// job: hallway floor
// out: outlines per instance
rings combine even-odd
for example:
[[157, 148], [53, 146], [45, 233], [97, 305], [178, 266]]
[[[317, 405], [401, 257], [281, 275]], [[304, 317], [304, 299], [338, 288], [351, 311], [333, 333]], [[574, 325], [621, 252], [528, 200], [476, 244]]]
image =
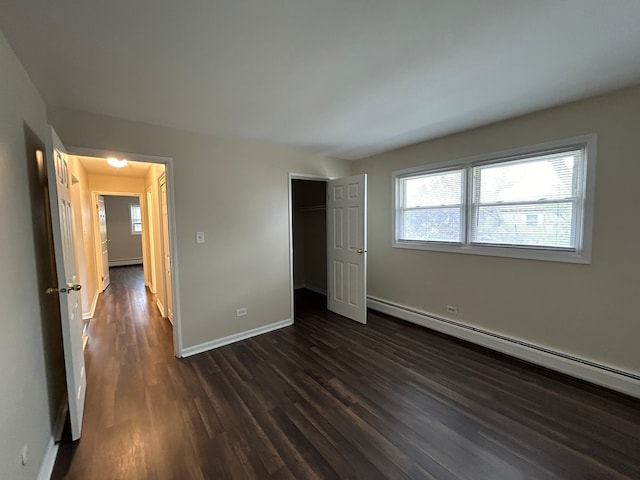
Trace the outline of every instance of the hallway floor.
[[[146, 476], [148, 462], [156, 460], [148, 457], [156, 450], [149, 447], [157, 442], [158, 435], [164, 434], [165, 421], [177, 413], [176, 407], [166, 400], [171, 394], [171, 376], [180, 365], [173, 355], [171, 323], [160, 316], [152, 295], [145, 289], [142, 266], [110, 268], [111, 284], [99, 298], [95, 314], [89, 325], [89, 342], [85, 351], [85, 360], [87, 376], [87, 392], [81, 441], [75, 444], [63, 440], [52, 479], [63, 478], [83, 479], [122, 478], [132, 479], [153, 478]], [[156, 415], [163, 419], [160, 423], [153, 419]]]

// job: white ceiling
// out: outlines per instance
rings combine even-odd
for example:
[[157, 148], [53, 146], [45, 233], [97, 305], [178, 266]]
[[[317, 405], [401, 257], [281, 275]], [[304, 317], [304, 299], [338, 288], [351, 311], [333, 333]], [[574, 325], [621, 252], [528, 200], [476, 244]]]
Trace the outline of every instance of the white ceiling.
[[339, 158], [360, 158], [364, 156], [640, 82], [640, 0], [182, 0], [84, 0], [6, 0], [0, 7], [0, 27], [49, 104], [195, 131], [260, 140], [300, 147]]
[[84, 168], [87, 174], [92, 175], [102, 175], [139, 178], [144, 178], [152, 165], [151, 163], [141, 162], [129, 161], [125, 167], [119, 168], [114, 168], [107, 163], [106, 159], [93, 157], [78, 156], [74, 156], [81, 164]]

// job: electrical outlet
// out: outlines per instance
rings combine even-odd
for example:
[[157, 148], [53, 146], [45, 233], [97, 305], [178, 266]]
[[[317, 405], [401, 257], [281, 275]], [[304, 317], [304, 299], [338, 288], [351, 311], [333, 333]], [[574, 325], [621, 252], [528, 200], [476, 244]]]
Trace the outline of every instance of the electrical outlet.
[[248, 311], [246, 307], [235, 310], [237, 311], [236, 312], [236, 317], [240, 317], [245, 316], [247, 315]]
[[447, 305], [446, 308], [447, 313], [449, 313], [453, 315], [457, 315], [458, 311], [457, 307], [455, 306]]

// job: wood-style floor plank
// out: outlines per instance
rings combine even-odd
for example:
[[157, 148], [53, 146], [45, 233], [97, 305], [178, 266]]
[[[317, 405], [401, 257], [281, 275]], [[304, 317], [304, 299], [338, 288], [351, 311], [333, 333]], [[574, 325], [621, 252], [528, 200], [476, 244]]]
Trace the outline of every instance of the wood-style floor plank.
[[387, 479], [475, 480], [482, 479], [640, 479], [640, 402], [371, 311], [366, 327], [326, 311], [323, 298], [305, 290], [296, 295], [296, 325], [185, 359], [173, 358], [171, 324], [160, 316], [144, 284], [140, 267], [112, 268], [112, 284], [100, 298], [95, 317], [91, 321], [86, 359], [88, 386], [82, 439], [77, 443], [62, 443], [52, 479]]

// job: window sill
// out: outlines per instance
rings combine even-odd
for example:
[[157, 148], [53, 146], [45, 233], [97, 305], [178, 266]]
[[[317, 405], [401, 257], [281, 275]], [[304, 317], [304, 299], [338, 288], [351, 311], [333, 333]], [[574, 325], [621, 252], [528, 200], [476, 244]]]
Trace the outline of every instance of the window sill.
[[405, 241], [395, 241], [392, 245], [393, 248], [417, 250], [423, 250], [441, 252], [499, 257], [567, 263], [586, 264], [591, 264], [590, 252], [583, 251], [581, 254], [571, 252], [552, 250], [501, 247], [469, 245], [455, 245], [432, 243]]

